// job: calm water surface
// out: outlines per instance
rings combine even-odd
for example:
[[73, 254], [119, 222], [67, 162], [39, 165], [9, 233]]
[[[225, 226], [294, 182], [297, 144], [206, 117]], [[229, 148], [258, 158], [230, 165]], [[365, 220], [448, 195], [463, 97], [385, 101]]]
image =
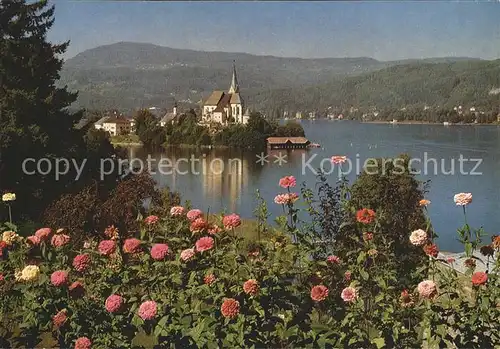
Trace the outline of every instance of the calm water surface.
[[[178, 171], [168, 174], [157, 173], [153, 175], [159, 186], [168, 186], [182, 194], [183, 199], [191, 201], [194, 206], [212, 212], [223, 210], [239, 213], [242, 217], [252, 217], [255, 206], [255, 193], [258, 188], [267, 201], [271, 214], [281, 214], [281, 207], [273, 203], [274, 196], [279, 192], [278, 180], [285, 175], [294, 175], [299, 183], [304, 182], [312, 187], [316, 182], [315, 174], [307, 166], [304, 174], [302, 170], [306, 162], [314, 156], [310, 164], [317, 169], [322, 159], [337, 155], [345, 155], [353, 160], [353, 173], [348, 176], [351, 181], [355, 178], [356, 158], [361, 166], [367, 158], [382, 157], [392, 157], [402, 153], [409, 153], [413, 158], [426, 159], [437, 158], [437, 166], [428, 161], [427, 173], [417, 176], [421, 180], [431, 180], [430, 192], [426, 197], [433, 202], [429, 208], [433, 225], [440, 236], [439, 245], [442, 250], [461, 251], [461, 246], [456, 239], [456, 229], [463, 224], [462, 209], [454, 205], [453, 194], [460, 192], [472, 192], [474, 200], [468, 209], [469, 223], [475, 227], [483, 226], [490, 235], [500, 231], [500, 189], [499, 185], [500, 171], [500, 127], [492, 126], [393, 125], [387, 124], [368, 124], [345, 121], [339, 122], [320, 120], [302, 122], [308, 140], [322, 144], [320, 149], [283, 151], [287, 162], [282, 164], [274, 163], [279, 155], [278, 151], [268, 152], [270, 162], [263, 165], [257, 164], [257, 154], [231, 150], [211, 150], [177, 149], [150, 155], [155, 159], [167, 158], [174, 162], [182, 158], [193, 159], [188, 162], [181, 160], [178, 164]], [[461, 155], [466, 159], [482, 159], [481, 165], [475, 170], [482, 175], [469, 175], [476, 162], [463, 162], [463, 170], [461, 174], [459, 159]], [[149, 155], [139, 148], [130, 150], [130, 156], [144, 159]], [[339, 172], [335, 169], [329, 177], [332, 184], [336, 181]], [[424, 164], [414, 163], [417, 170], [425, 171]], [[325, 160], [324, 169], [330, 171], [331, 165]], [[444, 174], [452, 171], [454, 165], [454, 174]], [[179, 171], [188, 172], [180, 175]], [[484, 240], [489, 243], [489, 236]]]

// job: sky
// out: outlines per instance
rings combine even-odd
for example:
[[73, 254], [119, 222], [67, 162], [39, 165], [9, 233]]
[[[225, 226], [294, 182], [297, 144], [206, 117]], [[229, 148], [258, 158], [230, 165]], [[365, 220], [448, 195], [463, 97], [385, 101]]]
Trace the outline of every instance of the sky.
[[220, 1], [206, 2], [82, 1], [52, 0], [56, 7], [54, 25], [49, 34], [49, 40], [57, 42], [71, 40], [66, 59], [90, 48], [122, 41], [143, 42], [176, 48], [210, 51], [243, 52], [260, 55], [312, 58], [335, 57], [370, 57], [380, 60], [453, 56], [492, 59], [500, 58], [500, 0], [475, 2], [414, 1], [300, 2], [224, 2]]

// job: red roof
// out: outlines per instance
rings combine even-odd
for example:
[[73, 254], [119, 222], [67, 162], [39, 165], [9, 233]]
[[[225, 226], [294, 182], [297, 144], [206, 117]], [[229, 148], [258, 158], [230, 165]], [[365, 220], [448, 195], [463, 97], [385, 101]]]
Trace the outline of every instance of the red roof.
[[305, 144], [310, 142], [304, 137], [270, 137], [266, 139], [269, 144], [283, 144], [287, 143], [298, 144]]

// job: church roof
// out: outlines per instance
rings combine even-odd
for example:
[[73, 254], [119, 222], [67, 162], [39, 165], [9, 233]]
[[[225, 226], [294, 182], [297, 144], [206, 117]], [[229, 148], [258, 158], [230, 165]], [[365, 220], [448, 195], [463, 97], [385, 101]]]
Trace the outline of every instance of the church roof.
[[174, 119], [175, 119], [176, 116], [177, 115], [172, 112], [169, 112], [165, 114], [162, 118], [160, 122], [164, 122], [165, 123], [170, 121]]
[[213, 91], [212, 93], [207, 100], [206, 99], [205, 105], [218, 105], [222, 97], [223, 97], [224, 93], [223, 91]]
[[229, 89], [229, 93], [238, 93], [239, 91], [239, 86], [237, 78], [235, 64], [233, 60], [233, 71], [231, 84]]
[[231, 94], [231, 96], [230, 103], [233, 104], [241, 104], [241, 100], [240, 95], [239, 93], [235, 93]]

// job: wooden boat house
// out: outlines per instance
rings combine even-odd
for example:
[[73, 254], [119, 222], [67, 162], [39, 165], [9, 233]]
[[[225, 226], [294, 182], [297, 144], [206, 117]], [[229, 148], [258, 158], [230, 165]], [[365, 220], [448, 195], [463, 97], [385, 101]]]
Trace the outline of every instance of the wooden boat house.
[[303, 137], [268, 137], [267, 140], [267, 147], [270, 149], [305, 149], [309, 147], [310, 141]]

